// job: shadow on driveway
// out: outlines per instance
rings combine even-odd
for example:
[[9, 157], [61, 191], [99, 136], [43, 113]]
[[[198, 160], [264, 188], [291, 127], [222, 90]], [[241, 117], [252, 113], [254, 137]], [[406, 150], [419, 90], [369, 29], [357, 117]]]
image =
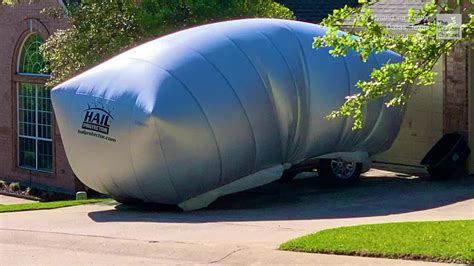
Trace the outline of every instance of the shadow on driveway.
[[89, 217], [97, 222], [139, 222], [168, 223], [198, 223], [228, 221], [302, 220], [307, 219], [324, 219], [366, 217], [405, 213], [435, 208], [474, 198], [474, 177], [467, 177], [444, 181], [432, 181], [425, 177], [409, 177], [401, 175], [395, 176], [373, 176], [361, 178], [360, 182], [351, 187], [341, 188], [329, 188], [323, 185], [318, 178], [311, 178], [299, 179], [286, 183], [276, 182], [257, 188], [223, 197], [219, 199], [206, 209], [192, 212], [182, 212], [175, 210], [167, 210], [154, 205], [129, 206], [117, 205], [115, 210], [99, 211], [89, 213]]

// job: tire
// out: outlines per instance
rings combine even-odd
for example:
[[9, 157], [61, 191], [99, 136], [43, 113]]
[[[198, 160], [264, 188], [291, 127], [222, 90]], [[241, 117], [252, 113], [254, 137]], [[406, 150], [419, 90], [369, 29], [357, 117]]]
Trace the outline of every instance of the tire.
[[319, 176], [325, 180], [328, 184], [338, 186], [346, 186], [351, 185], [358, 181], [362, 170], [362, 163], [350, 162], [340, 159], [322, 159], [319, 163], [318, 170]]

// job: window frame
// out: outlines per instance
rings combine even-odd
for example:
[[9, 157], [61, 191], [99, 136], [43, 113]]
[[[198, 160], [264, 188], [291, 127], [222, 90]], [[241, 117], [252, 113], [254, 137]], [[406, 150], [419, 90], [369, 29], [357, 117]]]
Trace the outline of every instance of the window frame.
[[21, 61], [22, 59], [23, 48], [24, 48], [26, 43], [32, 35], [33, 36], [37, 36], [43, 40], [39, 34], [35, 32], [31, 32], [24, 36], [24, 37], [19, 48], [17, 52], [16, 72], [15, 74], [18, 76], [33, 77], [42, 77], [46, 79], [50, 77], [50, 75], [49, 74], [35, 73], [22, 72], [20, 71], [22, 63]]
[[[16, 82], [17, 92], [17, 104], [16, 108], [17, 114], [17, 142], [18, 140], [17, 164], [19, 168], [38, 171], [42, 172], [51, 173], [53, 172], [54, 164], [53, 155], [54, 157], [53, 151], [51, 154], [51, 169], [49, 170], [39, 168], [39, 155], [38, 142], [41, 141], [46, 142], [50, 142], [52, 147], [54, 143], [53, 140], [53, 125], [52, 121], [53, 113], [52, 109], [49, 111], [39, 110], [39, 102], [40, 98], [38, 95], [38, 91], [40, 86], [44, 86], [44, 84], [25, 82]], [[35, 121], [34, 125], [35, 131], [35, 136], [22, 135], [20, 129], [20, 123], [23, 121], [20, 121], [20, 111], [25, 111], [26, 109], [20, 110], [20, 90], [22, 84], [28, 84], [34, 87], [34, 94], [35, 106], [34, 110], [35, 114]], [[35, 141], [35, 167], [31, 167], [25, 166], [20, 165], [20, 138], [30, 139]], [[45, 125], [51, 127], [50, 138], [39, 137], [39, 126], [44, 125], [39, 123], [39, 113], [42, 112], [49, 113], [50, 117], [51, 123], [50, 125]]]
[[[13, 88], [15, 91], [15, 100], [14, 109], [16, 113], [16, 143], [15, 147], [16, 159], [15, 167], [19, 169], [38, 172], [50, 175], [55, 172], [55, 145], [54, 134], [55, 129], [54, 122], [54, 112], [52, 107], [49, 112], [50, 116], [50, 126], [51, 128], [50, 139], [39, 137], [39, 127], [38, 114], [43, 111], [39, 109], [39, 104], [38, 106], [39, 98], [38, 91], [40, 87], [45, 85], [47, 78], [51, 75], [40, 73], [30, 73], [20, 72], [25, 45], [31, 36], [35, 35], [43, 41], [45, 39], [37, 32], [33, 32], [29, 31], [24, 35], [20, 44], [15, 52], [16, 59], [16, 63], [13, 81]], [[20, 91], [22, 84], [29, 84], [34, 87], [35, 110], [35, 136], [20, 135]], [[20, 138], [29, 139], [34, 139], [35, 143], [35, 167], [24, 166], [20, 165], [20, 158], [21, 154], [20, 147]], [[39, 141], [49, 142], [51, 146], [51, 169], [39, 169], [39, 154], [38, 145]]]

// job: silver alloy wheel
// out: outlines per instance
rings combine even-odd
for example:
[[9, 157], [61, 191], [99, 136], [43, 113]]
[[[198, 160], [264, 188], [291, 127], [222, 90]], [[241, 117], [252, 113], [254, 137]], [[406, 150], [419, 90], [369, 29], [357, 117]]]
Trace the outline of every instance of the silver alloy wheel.
[[331, 166], [332, 173], [336, 176], [342, 179], [347, 179], [351, 177], [355, 172], [356, 168], [356, 162], [351, 162], [340, 159], [332, 159], [330, 164]]

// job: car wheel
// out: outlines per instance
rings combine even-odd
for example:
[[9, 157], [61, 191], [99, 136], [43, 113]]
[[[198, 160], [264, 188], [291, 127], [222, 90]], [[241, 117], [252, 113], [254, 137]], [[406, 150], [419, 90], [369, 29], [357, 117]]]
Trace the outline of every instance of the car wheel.
[[361, 172], [362, 168], [362, 164], [355, 162], [351, 162], [340, 159], [322, 159], [319, 164], [318, 170], [319, 176], [325, 179], [329, 183], [335, 185], [341, 186], [350, 185], [354, 183], [359, 179]]

